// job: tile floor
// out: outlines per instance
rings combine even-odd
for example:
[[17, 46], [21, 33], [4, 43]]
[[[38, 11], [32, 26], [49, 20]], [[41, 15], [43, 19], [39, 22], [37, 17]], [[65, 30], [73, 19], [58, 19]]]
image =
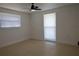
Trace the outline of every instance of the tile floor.
[[28, 40], [15, 44], [2, 48], [0, 48], [0, 56], [79, 56], [79, 47], [77, 47], [69, 45], [58, 43], [46, 41], [30, 40]]

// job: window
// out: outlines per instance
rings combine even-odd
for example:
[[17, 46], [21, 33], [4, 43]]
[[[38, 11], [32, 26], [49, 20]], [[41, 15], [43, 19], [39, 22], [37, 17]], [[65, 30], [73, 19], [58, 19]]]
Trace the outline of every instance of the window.
[[0, 27], [4, 28], [9, 27], [20, 27], [21, 26], [20, 21], [20, 16], [18, 15], [13, 14], [5, 13], [0, 12]]
[[55, 41], [56, 39], [56, 13], [52, 13], [48, 14], [45, 14], [44, 17], [44, 39], [47, 40]]

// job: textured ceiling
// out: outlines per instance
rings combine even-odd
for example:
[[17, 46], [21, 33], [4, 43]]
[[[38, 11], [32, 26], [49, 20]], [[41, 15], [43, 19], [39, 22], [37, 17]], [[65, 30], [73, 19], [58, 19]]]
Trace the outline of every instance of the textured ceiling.
[[[30, 12], [31, 3], [0, 3], [0, 7], [6, 8], [18, 11], [25, 12]], [[39, 6], [42, 10], [42, 11], [51, 9], [61, 7], [59, 6], [70, 5], [67, 3], [35, 3], [35, 5]]]

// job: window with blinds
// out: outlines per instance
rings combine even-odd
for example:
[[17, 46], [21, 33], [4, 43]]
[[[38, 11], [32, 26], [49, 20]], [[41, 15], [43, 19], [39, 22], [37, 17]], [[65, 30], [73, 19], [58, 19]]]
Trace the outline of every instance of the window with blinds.
[[12, 14], [6, 13], [4, 13], [0, 12], [0, 27], [4, 28], [9, 27], [20, 27], [21, 25], [20, 20], [21, 22], [20, 18], [21, 19], [19, 15]]
[[56, 41], [56, 13], [52, 13], [48, 14], [44, 14], [44, 39], [47, 40]]

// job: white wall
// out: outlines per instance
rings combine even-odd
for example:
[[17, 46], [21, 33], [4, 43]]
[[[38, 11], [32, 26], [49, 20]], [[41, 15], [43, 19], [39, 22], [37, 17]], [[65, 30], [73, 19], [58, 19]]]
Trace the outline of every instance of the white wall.
[[3, 8], [0, 8], [0, 12], [10, 13], [20, 15], [21, 17], [21, 27], [19, 28], [9, 28], [1, 29], [0, 27], [0, 47], [8, 45], [14, 43], [21, 41], [26, 40], [30, 38], [30, 15], [27, 13], [18, 12], [16, 11]]
[[76, 27], [77, 23], [76, 22], [79, 18], [76, 18], [77, 14], [77, 12], [76, 12], [79, 7], [79, 5], [69, 5], [71, 6], [67, 6], [60, 8], [56, 11], [57, 13], [57, 41], [63, 43], [74, 45], [76, 45], [78, 39], [76, 37], [76, 33], [77, 35], [76, 30], [77, 28]]
[[33, 12], [31, 16], [32, 23], [31, 21], [32, 25], [32, 38], [31, 36], [32, 39], [43, 40], [43, 14], [47, 13], [51, 13], [56, 12], [56, 21], [57, 25], [56, 23], [57, 27], [56, 25], [57, 31], [56, 29], [57, 32], [57, 36], [56, 34], [57, 38], [56, 36], [57, 40], [56, 38], [57, 42], [59, 42], [64, 43], [72, 45], [77, 45], [77, 41], [79, 41], [79, 35], [78, 37], [79, 32], [79, 28], [78, 25], [79, 27], [78, 21], [79, 23], [79, 15], [78, 17], [79, 13], [79, 4], [75, 4], [71, 5], [65, 6], [51, 10], [40, 12]]
[[31, 37], [32, 39], [36, 39], [43, 40], [43, 17], [42, 13], [32, 13], [31, 16], [31, 26], [32, 24], [31, 31], [31, 35], [32, 33]]

